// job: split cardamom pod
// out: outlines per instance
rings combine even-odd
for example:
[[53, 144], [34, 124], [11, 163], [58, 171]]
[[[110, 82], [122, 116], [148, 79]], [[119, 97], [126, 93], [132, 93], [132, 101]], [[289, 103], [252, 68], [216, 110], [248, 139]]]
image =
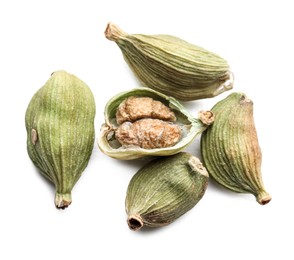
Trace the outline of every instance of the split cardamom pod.
[[87, 165], [91, 155], [94, 143], [94, 133], [95, 102], [92, 92], [85, 83], [75, 76], [64, 71], [57, 71], [52, 74], [50, 78], [43, 87], [38, 90], [31, 100], [26, 111], [25, 119], [27, 134], [27, 148], [29, 156], [34, 164], [44, 176], [54, 183], [56, 189], [55, 202], [56, 207], [63, 209], [71, 204], [71, 191], [83, 172]]
[[202, 134], [201, 141], [201, 150], [204, 164], [212, 178], [225, 187], [233, 191], [241, 193], [252, 193], [256, 198], [257, 202], [263, 205], [268, 203], [272, 198], [265, 190], [261, 174], [261, 167], [262, 155], [258, 140], [257, 134], [254, 122], [253, 111], [253, 102], [243, 93], [233, 93], [216, 104], [212, 109], [215, 116], [215, 121], [213, 125]]
[[140, 229], [144, 226], [153, 227], [158, 227], [170, 224], [195, 206], [202, 198], [206, 190], [208, 183], [208, 173], [201, 163], [199, 159], [186, 152], [180, 152], [178, 154], [166, 157], [160, 157], [149, 162], [136, 173], [131, 180], [128, 187], [125, 204], [126, 204], [126, 211], [128, 216], [127, 221], [130, 229], [135, 231]]
[[113, 158], [125, 160], [129, 160], [147, 156], [165, 156], [178, 153], [190, 144], [196, 136], [203, 132], [214, 120], [213, 115], [210, 111], [199, 111], [199, 118], [195, 118], [187, 112], [183, 106], [175, 99], [167, 96], [154, 90], [146, 88], [138, 88], [132, 90], [123, 92], [116, 95], [107, 102], [104, 113], [105, 118], [105, 122], [102, 126], [98, 139], [98, 144], [101, 151], [107, 155]]
[[226, 60], [217, 55], [198, 46], [189, 43], [176, 37], [168, 35], [155, 35], [133, 34], [128, 34], [124, 32], [114, 24], [108, 23], [105, 33], [106, 38], [116, 42], [122, 52], [124, 57], [130, 68], [143, 85], [175, 98], [186, 101], [212, 97], [216, 96], [233, 87], [233, 77], [228, 64]]

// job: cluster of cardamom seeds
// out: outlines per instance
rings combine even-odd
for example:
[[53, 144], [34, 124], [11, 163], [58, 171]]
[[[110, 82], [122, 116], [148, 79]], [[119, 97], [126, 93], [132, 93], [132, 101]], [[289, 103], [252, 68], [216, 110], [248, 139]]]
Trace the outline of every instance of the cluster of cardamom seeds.
[[[239, 193], [252, 193], [256, 198], [257, 202], [263, 205], [270, 201], [271, 197], [265, 190], [261, 175], [261, 161], [262, 157], [253, 118], [253, 102], [243, 93], [233, 93], [219, 102], [209, 111], [199, 111], [197, 118], [190, 114], [178, 100], [194, 100], [216, 96], [233, 87], [233, 78], [228, 63], [220, 56], [175, 37], [167, 35], [157, 35], [127, 34], [113, 24], [109, 23], [105, 32], [106, 38], [116, 42], [120, 48], [126, 61], [131, 69], [144, 86], [117, 94], [108, 101], [105, 107], [105, 122], [102, 126], [98, 138], [98, 145], [101, 151], [112, 158], [123, 160], [130, 160], [150, 156], [155, 157], [136, 173], [131, 180], [127, 189], [125, 203], [127, 215], [127, 222], [131, 230], [139, 230], [144, 226], [157, 227], [169, 224], [194, 207], [202, 198], [207, 188], [209, 176], [222, 186]], [[92, 92], [86, 84], [75, 76], [63, 71], [59, 71], [52, 74], [49, 80], [33, 97], [27, 109], [25, 118], [27, 133], [27, 150], [32, 161], [42, 174], [55, 184], [56, 189], [55, 206], [63, 209], [71, 204], [71, 191], [87, 165], [93, 149], [95, 131], [94, 127], [95, 101]], [[193, 155], [183, 151], [199, 135], [201, 135], [201, 152], [203, 163]]]

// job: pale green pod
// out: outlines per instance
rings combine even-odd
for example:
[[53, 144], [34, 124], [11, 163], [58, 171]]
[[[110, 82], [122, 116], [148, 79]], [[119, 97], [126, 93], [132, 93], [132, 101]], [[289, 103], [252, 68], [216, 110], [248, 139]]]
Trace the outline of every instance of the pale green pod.
[[133, 177], [130, 182], [127, 190], [126, 201], [126, 212], [128, 216], [127, 221], [130, 229], [135, 231], [140, 229], [144, 226], [153, 227], [158, 227], [167, 225], [174, 221], [191, 209], [201, 200], [206, 190], [208, 183], [208, 173], [201, 163], [199, 159], [186, 152], [182, 152], [175, 155], [167, 157], [161, 157], [153, 160], [140, 169]]
[[[106, 104], [104, 113], [105, 121], [101, 128], [98, 138], [98, 145], [101, 151], [112, 158], [124, 160], [130, 160], [148, 156], [166, 156], [178, 153], [188, 146], [196, 137], [206, 130], [209, 125], [213, 123], [213, 114], [209, 111], [200, 111], [198, 116], [199, 118], [194, 117], [175, 99], [148, 88], [137, 88], [131, 90], [119, 93], [110, 99]], [[122, 102], [129, 97], [149, 97], [161, 102], [173, 111], [176, 116], [176, 122], [172, 122], [182, 128], [182, 135], [180, 140], [174, 145], [170, 147], [149, 149], [136, 146], [131, 146], [125, 147], [118, 142], [116, 138], [116, 132], [119, 125], [116, 119], [117, 110]]]
[[56, 189], [55, 200], [55, 204], [57, 208], [64, 208], [71, 204], [71, 191], [83, 172], [87, 165], [91, 155], [94, 143], [94, 134], [95, 101], [91, 91], [87, 85], [77, 77], [64, 71], [57, 71], [52, 74], [50, 78], [43, 87], [38, 90], [31, 100], [26, 111], [25, 119], [27, 134], [27, 148], [29, 156], [34, 164], [44, 176], [54, 183]]
[[212, 109], [215, 116], [215, 123], [201, 136], [201, 148], [204, 164], [212, 178], [225, 187], [233, 191], [241, 193], [252, 193], [256, 198], [257, 202], [263, 205], [268, 203], [272, 198], [266, 191], [262, 180], [261, 169], [262, 154], [259, 144], [253, 116], [253, 103], [244, 93], [232, 93], [226, 98], [217, 103]]
[[219, 56], [198, 46], [189, 43], [176, 37], [168, 35], [155, 35], [133, 34], [128, 34], [124, 32], [114, 24], [110, 23], [106, 27], [105, 35], [107, 39], [115, 41], [121, 50], [126, 61], [136, 77], [139, 79], [144, 86], [149, 87], [167, 95], [186, 101], [212, 97], [216, 96], [233, 87], [233, 77], [228, 64], [226, 60]]

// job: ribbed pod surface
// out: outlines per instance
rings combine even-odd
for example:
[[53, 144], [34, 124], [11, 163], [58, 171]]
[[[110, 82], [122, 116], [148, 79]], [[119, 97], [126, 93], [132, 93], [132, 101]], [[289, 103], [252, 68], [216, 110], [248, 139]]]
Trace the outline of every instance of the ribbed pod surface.
[[56, 188], [56, 192], [55, 203], [57, 208], [66, 208], [71, 202], [71, 190], [81, 175], [87, 165], [92, 152], [94, 141], [94, 129], [95, 103], [93, 95], [91, 91], [87, 85], [75, 76], [64, 71], [56, 71], [50, 78], [43, 87], [38, 90], [29, 103], [26, 113], [25, 118], [27, 133], [27, 148], [29, 156], [35, 165], [49, 180], [53, 182]]
[[212, 178], [225, 187], [236, 192], [245, 193], [252, 193], [260, 204], [267, 204], [271, 199], [270, 195], [265, 190], [262, 179], [261, 170], [262, 154], [259, 144], [253, 116], [253, 102], [243, 93], [232, 93], [226, 98], [217, 103], [211, 110], [215, 115], [215, 122], [207, 131], [202, 134], [201, 141], [201, 148], [204, 164]]
[[185, 152], [183, 152], [167, 157], [160, 157], [148, 163], [135, 174], [131, 180], [128, 187], [126, 199], [126, 211], [128, 215], [128, 225], [133, 230], [138, 230], [144, 226], [155, 227], [163, 226], [172, 222], [195, 206], [204, 195], [208, 182], [208, 175], [206, 170], [197, 158]]
[[106, 37], [110, 40], [115, 41], [120, 48], [126, 61], [138, 79], [146, 86], [154, 89], [168, 95], [173, 96], [181, 100], [191, 100], [212, 97], [232, 88], [233, 84], [233, 79], [227, 61], [216, 54], [178, 38], [170, 35], [155, 35], [133, 34], [128, 34], [119, 29], [115, 24], [109, 23], [105, 32]]

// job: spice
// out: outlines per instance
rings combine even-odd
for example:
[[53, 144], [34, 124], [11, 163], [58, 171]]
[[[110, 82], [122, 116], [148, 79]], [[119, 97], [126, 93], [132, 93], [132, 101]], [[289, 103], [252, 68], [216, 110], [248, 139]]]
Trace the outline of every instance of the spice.
[[201, 150], [204, 163], [211, 177], [220, 184], [229, 189], [236, 192], [253, 194], [258, 202], [263, 205], [268, 203], [272, 198], [265, 190], [261, 174], [261, 164], [262, 156], [260, 147], [258, 141], [253, 115], [253, 102], [243, 93], [232, 93], [226, 98], [217, 103], [212, 109], [215, 116], [215, 123], [205, 131], [201, 138]]
[[126, 210], [128, 217], [127, 222], [130, 229], [135, 231], [140, 229], [144, 226], [153, 227], [158, 227], [167, 225], [171, 223], [191, 209], [201, 200], [206, 190], [208, 182], [208, 173], [199, 160], [199, 159], [188, 153], [182, 152], [172, 156], [158, 158], [148, 163], [134, 175], [129, 184], [126, 197]]
[[43, 87], [38, 90], [31, 100], [26, 111], [25, 119], [27, 134], [27, 148], [29, 156], [34, 164], [44, 176], [54, 183], [56, 189], [55, 200], [56, 207], [63, 209], [71, 204], [71, 191], [86, 167], [90, 158], [92, 152], [94, 141], [94, 133], [95, 102], [92, 92], [86, 84], [75, 76], [64, 71], [56, 71], [50, 78]]
[[214, 121], [213, 114], [209, 111], [200, 111], [198, 119], [189, 114], [183, 106], [175, 99], [148, 88], [138, 88], [132, 90], [123, 92], [116, 95], [107, 102], [104, 113], [106, 122], [102, 125], [98, 139], [98, 144], [101, 151], [109, 156], [117, 159], [128, 160], [139, 158], [146, 156], [166, 156], [178, 153], [186, 147]]
[[124, 146], [136, 146], [141, 147], [145, 149], [149, 149], [170, 147], [176, 144], [180, 140], [181, 136], [181, 129], [178, 125], [168, 122], [156, 119], [142, 119], [133, 123], [129, 122], [126, 122], [119, 126], [115, 133], [115, 136], [120, 143]]
[[217, 96], [225, 91], [230, 90], [233, 86], [233, 77], [228, 64], [226, 60], [215, 54], [200, 47], [173, 36], [167, 35], [128, 34], [124, 32], [117, 26], [112, 23], [108, 23], [105, 33], [106, 38], [117, 43], [123, 54], [125, 60], [134, 74], [144, 86], [149, 87], [155, 90], [178, 99], [187, 101]]
[[129, 97], [120, 104], [117, 110], [116, 116], [117, 124], [121, 124], [126, 121], [134, 122], [139, 119], [146, 118], [151, 118], [158, 119], [175, 122], [176, 118], [174, 112], [169, 108], [160, 102], [149, 97]]

